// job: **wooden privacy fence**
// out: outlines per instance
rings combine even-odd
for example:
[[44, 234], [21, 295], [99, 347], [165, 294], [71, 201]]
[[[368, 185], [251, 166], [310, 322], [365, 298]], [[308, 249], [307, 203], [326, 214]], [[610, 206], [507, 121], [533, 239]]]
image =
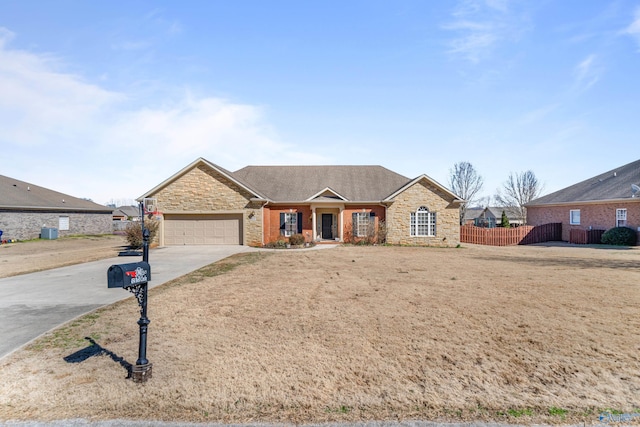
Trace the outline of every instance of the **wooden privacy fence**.
[[569, 236], [569, 243], [576, 244], [600, 244], [602, 236], [606, 230], [591, 230], [575, 229], [571, 229]]
[[471, 225], [464, 225], [460, 227], [460, 239], [462, 243], [467, 243], [496, 246], [521, 245], [539, 243], [549, 241], [559, 241], [562, 237], [562, 223], [551, 223], [538, 226], [523, 226], [511, 228], [484, 228]]

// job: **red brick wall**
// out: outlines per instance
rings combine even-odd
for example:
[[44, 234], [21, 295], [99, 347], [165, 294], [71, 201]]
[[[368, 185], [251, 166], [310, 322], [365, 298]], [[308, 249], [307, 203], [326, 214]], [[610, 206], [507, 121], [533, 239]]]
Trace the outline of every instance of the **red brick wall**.
[[279, 207], [268, 206], [264, 208], [264, 240], [265, 244], [268, 243], [274, 242], [281, 238], [280, 231], [280, 213], [285, 213], [293, 212], [295, 213], [302, 212], [302, 223], [303, 229], [302, 233], [305, 237], [305, 240], [310, 242], [312, 239], [312, 231], [311, 210], [309, 206], [293, 206], [277, 206]]
[[[640, 226], [640, 198], [636, 201], [630, 202], [619, 202], [607, 204], [580, 204], [560, 206], [541, 206], [528, 208], [527, 215], [529, 225], [542, 225], [542, 224], [559, 222], [563, 223], [562, 238], [565, 242], [569, 240], [569, 234], [571, 229], [588, 229], [590, 228], [607, 230], [616, 226], [616, 209], [627, 209], [627, 226], [637, 231]], [[570, 210], [580, 209], [580, 225], [570, 225], [569, 220]]]
[[385, 221], [385, 216], [386, 210], [384, 206], [353, 205], [350, 205], [345, 208], [343, 212], [344, 224], [344, 232], [345, 240], [352, 235], [353, 229], [353, 225], [352, 216], [354, 212], [363, 212], [363, 208], [366, 213], [374, 212], [375, 216], [375, 226], [376, 231], [380, 221]]
[[[312, 214], [310, 206], [292, 205], [288, 206], [268, 206], [264, 207], [264, 244], [274, 242], [281, 238], [280, 231], [280, 213], [298, 212], [302, 212], [303, 234], [307, 242], [313, 239], [312, 225], [313, 226], [311, 218]], [[359, 205], [354, 205], [345, 207], [343, 212], [344, 224], [344, 235], [351, 232], [352, 224], [352, 212], [362, 212], [363, 208], [367, 212], [375, 211], [377, 225], [379, 221], [385, 220], [385, 207], [381, 206]], [[315, 221], [320, 222], [320, 214]], [[337, 235], [340, 235], [338, 230]]]

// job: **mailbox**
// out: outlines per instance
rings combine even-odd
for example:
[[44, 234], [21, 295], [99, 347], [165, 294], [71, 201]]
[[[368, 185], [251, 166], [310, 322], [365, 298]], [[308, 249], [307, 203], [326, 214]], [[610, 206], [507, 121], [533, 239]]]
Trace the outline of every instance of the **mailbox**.
[[129, 288], [144, 284], [151, 280], [151, 274], [150, 265], [146, 262], [138, 262], [134, 263], [112, 265], [108, 270], [108, 288]]

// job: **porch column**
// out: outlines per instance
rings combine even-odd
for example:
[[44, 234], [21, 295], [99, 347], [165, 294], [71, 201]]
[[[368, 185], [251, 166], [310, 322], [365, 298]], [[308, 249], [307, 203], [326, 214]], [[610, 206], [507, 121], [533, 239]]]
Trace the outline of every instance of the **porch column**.
[[317, 234], [316, 221], [317, 223], [316, 214], [316, 208], [314, 207], [312, 207], [312, 241], [316, 241], [317, 239]]
[[340, 207], [340, 218], [339, 222], [340, 228], [339, 234], [340, 242], [342, 242], [344, 241], [343, 236], [344, 228], [343, 215], [344, 207]]

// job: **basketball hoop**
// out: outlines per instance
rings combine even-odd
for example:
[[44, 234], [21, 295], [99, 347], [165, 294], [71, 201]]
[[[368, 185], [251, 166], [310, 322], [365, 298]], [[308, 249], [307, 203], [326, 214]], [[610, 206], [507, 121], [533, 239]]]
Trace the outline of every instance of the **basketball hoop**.
[[158, 212], [157, 207], [157, 199], [155, 198], [144, 198], [143, 201], [143, 210], [144, 210], [143, 214], [151, 214], [155, 215]]

